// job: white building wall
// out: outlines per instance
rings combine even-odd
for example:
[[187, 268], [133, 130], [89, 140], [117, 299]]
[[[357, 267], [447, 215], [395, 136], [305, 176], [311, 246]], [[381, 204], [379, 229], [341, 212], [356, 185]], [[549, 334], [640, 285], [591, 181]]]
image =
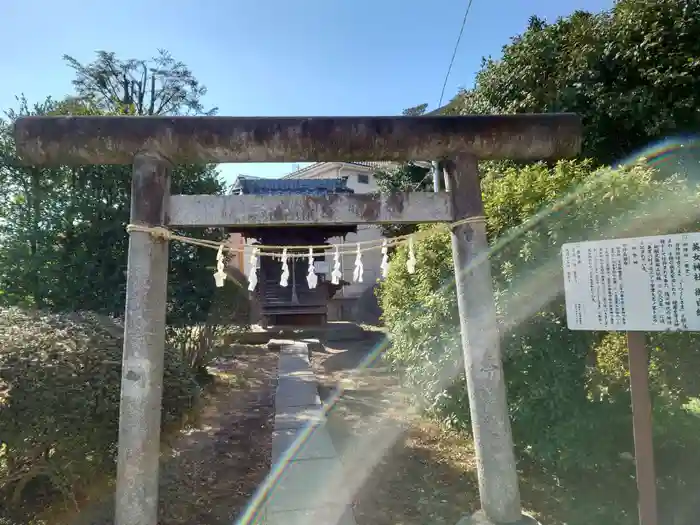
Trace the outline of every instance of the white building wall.
[[[338, 296], [344, 298], [354, 298], [359, 296], [368, 288], [373, 286], [381, 276], [381, 272], [380, 268], [382, 255], [380, 247], [362, 253], [363, 271], [362, 282], [353, 283], [353, 278], [355, 263], [355, 245], [357, 242], [376, 241], [380, 241], [382, 237], [380, 229], [376, 226], [372, 225], [359, 225], [357, 233], [348, 234], [345, 239], [344, 243], [343, 250], [349, 250], [352, 252], [343, 256], [341, 261], [343, 274], [343, 279], [352, 283], [342, 288]], [[333, 242], [344, 242], [340, 239], [333, 239]], [[376, 245], [381, 244], [378, 242], [372, 245]]]
[[[332, 243], [344, 244], [343, 251], [351, 249], [353, 253], [344, 255], [341, 262], [343, 279], [353, 284], [342, 288], [336, 297], [347, 298], [354, 298], [359, 296], [368, 288], [373, 286], [381, 276], [380, 266], [382, 257], [380, 248], [365, 252], [362, 257], [364, 270], [362, 282], [352, 283], [355, 265], [355, 244], [359, 242], [376, 241], [375, 246], [382, 238], [379, 226], [362, 224], [357, 226], [357, 233], [350, 233], [343, 239], [339, 237], [330, 239]], [[357, 194], [375, 192], [379, 191], [374, 174], [374, 170], [348, 164], [344, 164], [335, 170], [338, 177], [348, 177], [347, 186]], [[329, 174], [319, 179], [331, 176]]]

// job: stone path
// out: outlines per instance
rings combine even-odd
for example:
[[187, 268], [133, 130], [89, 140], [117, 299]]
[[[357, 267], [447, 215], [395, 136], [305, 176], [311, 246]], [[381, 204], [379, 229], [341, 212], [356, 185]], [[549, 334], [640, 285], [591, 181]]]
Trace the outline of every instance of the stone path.
[[275, 419], [273, 437], [271, 478], [277, 480], [267, 497], [262, 514], [262, 522], [268, 525], [356, 525], [350, 504], [353, 496], [348, 487], [344, 466], [332, 442], [326, 426], [324, 409], [319, 396], [316, 378], [311, 368], [309, 342], [279, 342], [278, 383], [275, 398]]

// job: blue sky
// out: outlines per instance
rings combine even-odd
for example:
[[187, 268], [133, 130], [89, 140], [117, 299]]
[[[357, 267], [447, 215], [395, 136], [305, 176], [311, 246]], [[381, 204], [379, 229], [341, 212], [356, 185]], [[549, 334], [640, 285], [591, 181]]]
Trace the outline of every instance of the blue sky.
[[[190, 66], [197, 78], [208, 87], [207, 105], [220, 107], [220, 115], [245, 116], [344, 115], [396, 115], [404, 109], [426, 102], [435, 108], [468, 0], [201, 0], [123, 0], [117, 3], [100, 0], [1, 0], [0, 5], [0, 44], [4, 50], [1, 60], [0, 109], [15, 107], [15, 96], [24, 93], [31, 102], [41, 101], [48, 95], [58, 98], [71, 92], [72, 71], [64, 65], [61, 56], [68, 53], [83, 62], [91, 60], [96, 50], [114, 51], [122, 58], [146, 58], [162, 47]], [[523, 31], [531, 14], [552, 21], [577, 9], [597, 11], [611, 7], [613, 0], [474, 0], [445, 94], [446, 101], [461, 87], [470, 87], [483, 56], [498, 56], [509, 38]], [[276, 164], [223, 165], [223, 173], [229, 181], [238, 173], [272, 177], [287, 173], [292, 166]]]

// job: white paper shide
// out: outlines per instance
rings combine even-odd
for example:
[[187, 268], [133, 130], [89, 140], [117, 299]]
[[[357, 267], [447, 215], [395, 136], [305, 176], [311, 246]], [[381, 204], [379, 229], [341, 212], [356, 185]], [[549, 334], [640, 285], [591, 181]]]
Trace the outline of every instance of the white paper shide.
[[700, 233], [657, 236], [563, 244], [562, 253], [568, 327], [573, 330], [638, 331], [696, 331], [700, 329]]

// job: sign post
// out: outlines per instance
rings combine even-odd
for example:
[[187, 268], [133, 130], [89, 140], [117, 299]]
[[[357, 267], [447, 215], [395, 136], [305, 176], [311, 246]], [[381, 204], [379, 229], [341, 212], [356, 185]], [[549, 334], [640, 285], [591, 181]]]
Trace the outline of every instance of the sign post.
[[643, 332], [656, 331], [700, 331], [700, 233], [690, 233], [564, 244], [562, 250], [567, 317], [567, 324], [570, 330], [627, 332], [637, 481], [639, 496], [639, 517], [641, 525], [658, 525], [653, 449], [651, 405], [648, 381], [648, 353]]
[[633, 423], [634, 451], [638, 497], [638, 508], [640, 525], [657, 525], [658, 516], [657, 507], [656, 481], [653, 445], [652, 410], [648, 380], [648, 351], [643, 332], [627, 332], [627, 338]]

